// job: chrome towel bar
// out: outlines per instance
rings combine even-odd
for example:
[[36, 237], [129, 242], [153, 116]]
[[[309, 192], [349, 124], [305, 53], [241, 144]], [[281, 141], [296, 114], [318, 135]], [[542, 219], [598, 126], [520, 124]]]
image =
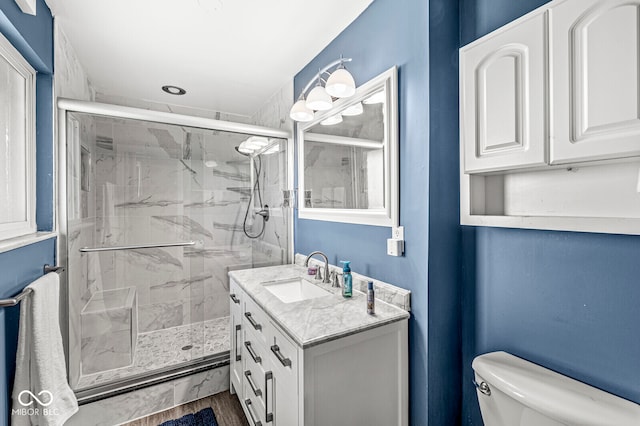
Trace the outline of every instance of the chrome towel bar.
[[152, 248], [177, 247], [182, 247], [193, 246], [197, 245], [195, 241], [191, 241], [187, 242], [165, 243], [145, 244], [125, 246], [101, 247], [83, 247], [78, 250], [83, 253], [92, 252], [117, 251], [120, 250], [145, 249]]
[[[15, 306], [28, 296], [32, 292], [32, 288], [25, 288], [24, 290], [12, 298], [6, 299], [0, 299], [0, 308], [6, 307], [10, 307]], [[50, 272], [55, 272], [60, 273], [64, 271], [64, 267], [58, 266], [53, 266], [45, 264], [43, 268], [44, 275]]]

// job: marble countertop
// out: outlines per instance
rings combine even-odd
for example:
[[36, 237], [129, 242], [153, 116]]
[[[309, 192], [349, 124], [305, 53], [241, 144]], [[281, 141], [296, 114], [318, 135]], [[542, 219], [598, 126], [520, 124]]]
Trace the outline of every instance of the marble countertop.
[[[410, 318], [408, 311], [376, 299], [375, 315], [369, 315], [366, 311], [366, 295], [354, 289], [352, 298], [343, 298], [341, 292], [342, 288], [332, 288], [330, 284], [324, 284], [307, 275], [307, 268], [291, 264], [252, 269], [230, 271], [229, 276], [300, 346], [305, 348], [390, 323]], [[302, 277], [333, 294], [328, 296], [288, 303], [283, 302], [264, 287], [262, 283], [271, 281]]]

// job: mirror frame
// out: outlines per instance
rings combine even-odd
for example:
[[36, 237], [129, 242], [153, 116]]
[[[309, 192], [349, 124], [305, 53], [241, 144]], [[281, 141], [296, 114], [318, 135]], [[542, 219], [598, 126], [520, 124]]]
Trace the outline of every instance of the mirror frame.
[[[297, 123], [298, 159], [297, 166], [298, 190], [298, 218], [316, 220], [387, 227], [394, 227], [399, 226], [399, 165], [398, 86], [397, 67], [394, 66], [356, 89], [356, 93], [350, 97], [337, 100], [334, 104], [333, 108], [327, 111], [317, 112], [313, 120], [306, 123]], [[351, 209], [311, 208], [305, 207], [304, 164], [305, 145], [304, 140], [304, 132], [310, 129], [328, 117], [340, 112], [366, 98], [383, 88], [386, 94], [383, 115], [386, 119], [384, 130], [386, 144], [383, 155], [385, 175], [384, 192], [384, 208], [378, 209]]]

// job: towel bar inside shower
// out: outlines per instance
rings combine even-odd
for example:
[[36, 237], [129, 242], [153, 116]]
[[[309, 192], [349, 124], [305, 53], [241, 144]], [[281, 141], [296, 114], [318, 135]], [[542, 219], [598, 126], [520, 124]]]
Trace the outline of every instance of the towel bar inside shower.
[[[28, 296], [32, 292], [32, 288], [25, 288], [24, 290], [12, 298], [6, 299], [0, 299], [0, 308], [7, 307], [15, 306]], [[58, 266], [53, 266], [45, 264], [43, 268], [43, 273], [46, 274], [52, 272], [60, 273], [64, 271], [64, 267]]]

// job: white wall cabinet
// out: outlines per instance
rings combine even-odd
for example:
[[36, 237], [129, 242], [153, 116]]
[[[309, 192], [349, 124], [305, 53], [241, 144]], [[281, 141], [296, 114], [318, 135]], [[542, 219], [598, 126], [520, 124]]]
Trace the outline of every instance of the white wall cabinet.
[[[277, 323], [244, 292], [232, 278], [231, 283], [231, 358], [231, 391], [237, 393], [246, 416], [252, 426], [309, 426], [348, 425], [353, 426], [378, 424], [391, 425], [408, 425], [408, 327], [406, 319], [306, 348], [299, 347], [280, 328]], [[238, 306], [242, 320], [240, 333], [235, 338], [235, 311]]]
[[553, 137], [551, 151], [551, 163], [556, 164], [627, 157], [640, 155], [640, 38], [640, 0], [569, 0], [556, 4], [549, 10], [552, 60]]
[[547, 140], [545, 123], [546, 99], [546, 62], [547, 50], [545, 13], [537, 13], [522, 21], [519, 25], [507, 28], [462, 50], [460, 55], [461, 103], [461, 130], [464, 141], [464, 172], [491, 172], [543, 165], [547, 163]]
[[640, 0], [555, 0], [460, 49], [460, 151], [461, 225], [472, 225], [633, 234], [640, 234], [640, 32]]

